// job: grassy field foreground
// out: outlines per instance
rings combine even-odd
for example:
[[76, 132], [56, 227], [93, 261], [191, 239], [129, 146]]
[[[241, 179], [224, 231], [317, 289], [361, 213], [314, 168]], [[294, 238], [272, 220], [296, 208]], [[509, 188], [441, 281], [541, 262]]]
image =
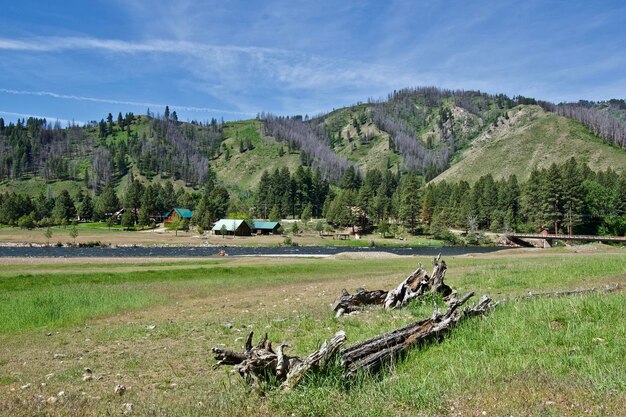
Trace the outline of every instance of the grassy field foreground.
[[[327, 259], [230, 259], [165, 262], [5, 265], [0, 269], [0, 415], [215, 415], [288, 415], [384, 416], [443, 415], [620, 415], [626, 407], [626, 293], [506, 301], [487, 317], [464, 322], [442, 342], [417, 349], [382, 374], [345, 384], [332, 372], [311, 378], [287, 395], [271, 388], [264, 396], [248, 389], [239, 376], [230, 374], [228, 369], [212, 370], [211, 346], [220, 344], [239, 349], [249, 329], [259, 336], [266, 331], [274, 342], [286, 341], [293, 346], [291, 353], [307, 354], [338, 330], [345, 330], [350, 344], [432, 314], [432, 302], [414, 304], [403, 310], [386, 312], [375, 309], [335, 320], [329, 306], [342, 288], [392, 288], [421, 262], [429, 267], [429, 258], [350, 259], [341, 256]], [[502, 300], [529, 292], [626, 283], [626, 252], [582, 253], [519, 250], [496, 254], [447, 258], [449, 283], [462, 293], [471, 290]], [[113, 392], [118, 383], [128, 387], [123, 397]], [[86, 367], [93, 371], [93, 380], [83, 381], [82, 376]]]

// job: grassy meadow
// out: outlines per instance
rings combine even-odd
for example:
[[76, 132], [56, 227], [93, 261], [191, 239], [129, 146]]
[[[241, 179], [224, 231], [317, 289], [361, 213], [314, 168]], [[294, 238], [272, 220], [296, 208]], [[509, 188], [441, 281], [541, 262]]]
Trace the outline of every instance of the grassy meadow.
[[[345, 383], [334, 369], [310, 378], [289, 394], [270, 388], [263, 394], [251, 390], [226, 367], [214, 371], [210, 348], [218, 344], [239, 350], [249, 329], [255, 331], [255, 340], [266, 331], [273, 342], [287, 341], [292, 347], [288, 352], [303, 355], [317, 349], [321, 342], [343, 328], [351, 344], [432, 314], [434, 300], [387, 312], [373, 308], [336, 320], [329, 306], [343, 288], [392, 288], [421, 262], [430, 269], [430, 258], [341, 255], [323, 259], [247, 258], [171, 261], [158, 260], [103, 263], [96, 259], [59, 263], [40, 261], [27, 264], [1, 259], [0, 276], [0, 415], [121, 415], [132, 405], [131, 415], [198, 416], [281, 416], [546, 415], [619, 415], [626, 407], [626, 293], [620, 292], [551, 298], [515, 299], [526, 293], [626, 283], [626, 252], [622, 249], [598, 249], [576, 253], [570, 250], [519, 250], [445, 258], [448, 266], [447, 282], [462, 293], [472, 290], [479, 296], [486, 293], [503, 302], [489, 316], [465, 321], [441, 342], [416, 349], [382, 374]], [[113, 392], [116, 384], [125, 384], [127, 391], [122, 397]], [[82, 381], [85, 367], [93, 369], [93, 380]]]

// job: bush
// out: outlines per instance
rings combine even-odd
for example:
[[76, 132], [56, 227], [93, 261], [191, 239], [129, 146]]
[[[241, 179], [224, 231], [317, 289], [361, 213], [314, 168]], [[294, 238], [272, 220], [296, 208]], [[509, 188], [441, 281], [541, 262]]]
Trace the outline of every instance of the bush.
[[478, 232], [474, 233], [468, 233], [468, 234], [465, 239], [465, 242], [467, 245], [478, 246], [488, 245], [492, 242], [485, 236], [485, 234], [481, 232]]
[[88, 247], [86, 248], [95, 247], [102, 247], [107, 245], [103, 245], [100, 241], [89, 241], [87, 242], [82, 242], [78, 243], [78, 247]]
[[33, 229], [35, 226], [35, 222], [33, 217], [30, 213], [29, 215], [25, 215], [20, 217], [18, 220], [18, 226], [22, 229]]
[[320, 234], [324, 229], [324, 225], [322, 221], [320, 220], [318, 220], [314, 225], [314, 230], [318, 232]]
[[44, 217], [38, 222], [38, 226], [41, 227], [49, 227], [54, 225], [53, 219], [52, 219], [48, 217]]
[[134, 217], [131, 211], [132, 210], [126, 210], [123, 214], [121, 220], [121, 224], [124, 228], [128, 229], [133, 228], [135, 224], [134, 221]]

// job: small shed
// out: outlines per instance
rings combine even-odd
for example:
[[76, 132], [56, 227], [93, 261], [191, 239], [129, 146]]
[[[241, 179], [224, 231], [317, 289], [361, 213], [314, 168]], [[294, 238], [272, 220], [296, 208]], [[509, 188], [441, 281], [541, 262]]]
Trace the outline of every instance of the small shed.
[[261, 234], [265, 235], [272, 234], [279, 234], [279, 230], [281, 226], [278, 222], [254, 220], [252, 226], [252, 232], [256, 234]]
[[192, 217], [192, 213], [189, 209], [185, 208], [175, 208], [170, 211], [164, 214], [164, 221], [163, 219], [164, 224], [170, 223], [174, 221], [178, 218], [185, 220], [190, 220]]
[[245, 220], [237, 219], [221, 219], [213, 226], [212, 230], [214, 235], [219, 235], [223, 234], [239, 236], [251, 236], [251, 228]]

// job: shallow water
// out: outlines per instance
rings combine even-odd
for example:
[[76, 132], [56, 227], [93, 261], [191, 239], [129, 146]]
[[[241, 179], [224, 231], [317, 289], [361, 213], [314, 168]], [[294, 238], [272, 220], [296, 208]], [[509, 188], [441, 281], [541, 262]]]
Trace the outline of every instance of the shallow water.
[[362, 247], [326, 246], [273, 247], [204, 247], [92, 247], [88, 248], [70, 247], [0, 247], [0, 257], [208, 257], [217, 256], [219, 252], [223, 250], [230, 256], [281, 255], [297, 255], [301, 256], [332, 255], [344, 252], [366, 253], [371, 252], [385, 252], [400, 255], [434, 256], [440, 253], [444, 256], [451, 256], [472, 253], [489, 253], [507, 248], [500, 247]]

